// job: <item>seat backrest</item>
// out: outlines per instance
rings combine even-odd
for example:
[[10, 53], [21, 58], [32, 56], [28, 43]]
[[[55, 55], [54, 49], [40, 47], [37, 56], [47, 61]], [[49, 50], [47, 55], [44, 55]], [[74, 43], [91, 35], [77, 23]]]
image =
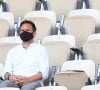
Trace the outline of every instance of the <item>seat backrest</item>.
[[25, 19], [33, 21], [35, 23], [37, 30], [36, 29], [37, 34], [35, 38], [35, 41], [39, 41], [38, 40], [42, 41], [44, 37], [48, 35], [51, 29], [51, 23], [47, 18], [43, 18], [39, 17], [40, 18], [36, 17], [35, 18], [29, 17], [31, 18], [23, 18]]
[[83, 16], [90, 16], [94, 18], [96, 22], [96, 26], [99, 26], [100, 24], [100, 19], [99, 21], [100, 17], [100, 11], [96, 9], [76, 9], [78, 10], [73, 10], [69, 12], [68, 17], [72, 17]]
[[15, 17], [15, 22], [17, 20], [18, 16], [19, 16], [23, 17], [26, 12], [31, 11], [35, 8], [36, 0], [12, 0], [14, 1], [10, 0], [6, 0], [7, 3], [9, 8], [9, 11], [13, 13]]
[[87, 74], [88, 78], [89, 76], [91, 80], [94, 80], [95, 76], [95, 63], [91, 60], [73, 60], [71, 61], [66, 61], [66, 62], [62, 64], [61, 71], [65, 71], [69, 70], [76, 71], [83, 71]]
[[9, 12], [0, 12], [0, 19], [4, 19], [4, 20], [8, 21], [8, 22], [11, 30], [13, 28], [14, 24], [14, 17], [13, 13]]
[[37, 90], [67, 90], [67, 87], [61, 86], [43, 86], [45, 87], [39, 87], [35, 89]]
[[8, 36], [10, 28], [8, 21], [3, 19], [0, 19], [0, 38], [3, 37]]
[[70, 71], [67, 71], [63, 72], [59, 72], [55, 74], [54, 79], [57, 84], [58, 82], [58, 85], [67, 87], [68, 90], [80, 90], [84, 85], [85, 87], [85, 83], [86, 83], [88, 78], [85, 72], [78, 72]]
[[92, 59], [95, 63], [97, 68], [98, 63], [99, 65], [100, 63], [100, 54], [99, 56], [100, 50], [100, 39], [93, 39], [95, 40], [90, 40], [86, 42], [85, 43], [83, 46], [83, 52], [84, 52], [87, 59]]
[[57, 17], [57, 21], [59, 17], [63, 14], [67, 17], [67, 15], [69, 12], [70, 11], [76, 8], [76, 6], [77, 0], [62, 0], [64, 1], [60, 0], [47, 0], [49, 5], [50, 10], [56, 11], [55, 12]]
[[4, 64], [5, 62], [6, 56], [9, 50], [19, 44], [22, 43], [19, 37], [3, 37], [5, 38], [0, 38], [0, 62]]
[[[63, 36], [61, 36], [61, 39], [60, 36], [56, 35], [50, 35], [52, 36], [48, 36], [43, 39], [42, 45], [43, 45], [47, 48], [49, 55], [50, 62], [50, 66], [61, 66], [63, 62], [64, 62], [69, 59], [70, 53], [70, 49], [72, 46], [70, 44], [66, 39], [65, 41], [63, 37], [62, 39]], [[73, 38], [72, 39], [73, 41]]]
[[75, 47], [75, 39], [73, 35], [52, 35], [45, 37], [42, 42], [43, 43], [51, 41], [55, 41], [53, 42], [58, 41], [63, 41], [68, 42], [71, 47]]
[[82, 87], [81, 90], [100, 90], [100, 84], [96, 85], [91, 85]]
[[88, 16], [79, 16], [81, 17], [77, 16], [79, 17], [70, 17], [66, 18], [64, 23], [64, 27], [67, 29], [68, 33], [69, 34], [73, 35], [75, 38], [76, 43], [75, 41], [76, 44], [76, 47], [79, 47], [83, 45], [87, 39], [88, 35], [89, 35], [95, 32], [95, 25], [96, 25], [95, 21], [92, 17]]
[[[29, 18], [46, 18], [51, 22], [52, 28], [53, 30], [55, 28], [56, 22], [56, 15], [54, 11], [29, 11], [31, 12], [27, 12], [24, 16], [24, 19]], [[46, 23], [45, 27], [47, 25]]]
[[73, 11], [69, 12], [68, 17], [72, 17], [85, 16], [89, 16], [93, 17], [96, 22], [95, 32], [98, 33], [96, 32], [100, 32], [100, 10], [94, 9], [79, 9], [75, 10], [71, 10]]

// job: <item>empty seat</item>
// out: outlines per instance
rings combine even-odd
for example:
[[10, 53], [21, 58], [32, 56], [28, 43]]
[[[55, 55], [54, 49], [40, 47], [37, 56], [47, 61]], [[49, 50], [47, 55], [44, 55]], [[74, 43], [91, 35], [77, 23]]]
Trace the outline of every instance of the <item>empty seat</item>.
[[14, 22], [14, 17], [12, 13], [4, 12], [0, 12], [0, 37], [4, 37], [9, 35], [9, 31], [13, 28]]
[[96, 28], [95, 32], [98, 33], [96, 32], [100, 32], [100, 11], [96, 9], [78, 9], [76, 10], [71, 10], [73, 11], [69, 12], [68, 17], [74, 17], [85, 16], [89, 16], [93, 17], [96, 22]]
[[83, 52], [84, 52], [87, 59], [92, 59], [95, 63], [97, 68], [98, 63], [99, 65], [100, 63], [100, 54], [99, 56], [100, 50], [100, 39], [93, 39], [95, 40], [90, 40], [86, 42], [85, 43], [83, 46]]
[[100, 84], [96, 84], [98, 85], [91, 85], [82, 87], [81, 90], [100, 90]]
[[49, 35], [51, 34], [49, 34], [52, 27], [51, 26], [51, 22], [46, 18], [40, 18], [42, 17], [38, 18], [39, 17], [34, 18], [30, 17], [31, 18], [24, 18], [24, 19], [33, 21], [35, 24], [37, 29], [36, 33], [37, 32], [36, 36], [35, 37], [35, 41], [37, 41], [41, 42], [45, 36]]
[[70, 11], [74, 9], [76, 9], [77, 0], [62, 0], [64, 1], [60, 0], [46, 0], [48, 1], [49, 9], [55, 11], [57, 17], [57, 21], [59, 17], [63, 14], [67, 17], [67, 16], [69, 12]]
[[61, 86], [46, 86], [44, 87], [39, 87], [35, 89], [37, 90], [67, 90], [67, 87]]
[[61, 71], [56, 73], [54, 77], [56, 83], [58, 83], [60, 85], [66, 86], [68, 90], [79, 90], [84, 86], [85, 86], [88, 81], [89, 78], [93, 80], [94, 80], [95, 74], [95, 65], [93, 61], [89, 60], [74, 60], [72, 61], [66, 61], [66, 62], [62, 64]]
[[85, 83], [87, 80], [88, 79], [86, 73], [82, 72], [78, 72], [68, 71], [66, 72], [62, 72], [56, 73], [54, 78], [56, 83], [60, 84], [58, 85], [66, 86], [68, 90], [79, 90], [83, 87], [81, 86], [85, 86]]
[[6, 0], [7, 3], [9, 8], [9, 11], [13, 13], [15, 17], [15, 22], [17, 20], [18, 16], [19, 16], [23, 17], [26, 12], [31, 11], [35, 9], [36, 0], [13, 0], [15, 1], [10, 0]]
[[82, 71], [86, 72], [86, 73], [91, 80], [94, 80], [95, 76], [95, 65], [94, 61], [86, 59], [84, 60], [77, 60], [67, 61], [64, 63], [63, 64], [61, 68], [61, 71], [65, 71], [70, 70], [75, 71], [73, 70], [79, 71], [77, 70]]
[[[51, 76], [50, 80], [52, 77], [53, 79], [54, 73], [53, 74], [52, 76], [52, 72], [54, 72], [56, 72], [51, 70], [52, 68], [53, 70], [53, 66], [56, 67], [54, 66], [60, 67], [64, 61], [65, 62], [67, 60], [69, 60], [70, 56], [70, 49], [71, 47], [75, 47], [75, 40], [73, 36], [71, 35], [50, 35], [52, 36], [48, 36], [44, 37], [43, 42], [42, 40], [42, 45], [43, 45], [47, 48], [49, 57], [50, 65], [50, 76], [51, 74], [50, 78]], [[48, 83], [47, 81], [46, 85]]]
[[88, 35], [93, 34], [91, 33], [95, 33], [95, 25], [96, 25], [95, 21], [92, 17], [88, 16], [81, 16], [77, 17], [70, 17], [66, 18], [64, 22], [64, 26], [67, 30], [68, 34], [70, 34], [74, 36], [75, 38], [76, 43], [75, 41], [76, 44], [76, 47], [80, 47], [83, 46], [83, 45], [87, 39]]
[[0, 62], [4, 64], [5, 62], [6, 56], [9, 50], [17, 45], [22, 43], [19, 37], [3, 37], [5, 38], [0, 38]]
[[68, 35], [59, 35], [61, 36], [57, 35], [50, 35], [52, 36], [48, 36], [43, 39], [42, 44], [43, 45], [47, 48], [49, 54], [50, 62], [50, 66], [61, 66], [63, 62], [66, 62], [64, 61], [69, 60], [70, 53], [70, 49], [71, 47], [75, 47], [75, 40], [73, 36], [71, 35], [66, 36]]

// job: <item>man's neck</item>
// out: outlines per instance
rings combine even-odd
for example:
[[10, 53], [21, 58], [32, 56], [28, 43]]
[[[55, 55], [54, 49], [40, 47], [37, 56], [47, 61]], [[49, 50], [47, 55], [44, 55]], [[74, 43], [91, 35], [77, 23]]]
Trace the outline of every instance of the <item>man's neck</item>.
[[32, 39], [32, 40], [25, 42], [22, 43], [23, 48], [27, 49], [30, 45], [31, 44], [35, 41]]

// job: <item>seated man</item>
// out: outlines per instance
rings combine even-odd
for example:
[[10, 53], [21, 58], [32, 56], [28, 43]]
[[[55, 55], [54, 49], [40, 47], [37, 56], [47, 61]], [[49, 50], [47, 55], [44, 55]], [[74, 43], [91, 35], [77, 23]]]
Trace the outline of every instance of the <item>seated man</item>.
[[26, 20], [22, 22], [21, 21], [20, 28], [20, 37], [22, 41], [22, 44], [17, 46], [9, 51], [6, 59], [4, 71], [3, 75], [2, 75], [4, 80], [1, 84], [0, 82], [0, 88], [3, 87], [16, 87], [21, 89], [22, 90], [35, 90], [35, 88], [41, 86], [41, 84], [40, 83], [48, 77], [49, 66], [48, 55], [46, 48], [40, 45], [41, 44], [34, 43], [34, 38], [36, 34], [36, 28], [34, 23], [30, 21]]

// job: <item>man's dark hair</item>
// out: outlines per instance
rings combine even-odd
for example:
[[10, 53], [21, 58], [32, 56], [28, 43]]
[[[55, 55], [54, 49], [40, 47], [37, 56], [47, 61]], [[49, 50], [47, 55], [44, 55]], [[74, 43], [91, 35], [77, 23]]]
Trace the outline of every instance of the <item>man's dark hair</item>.
[[36, 30], [36, 27], [34, 23], [32, 21], [28, 20], [25, 20], [21, 22], [20, 27], [20, 29], [23, 24], [27, 24], [27, 23], [32, 25], [33, 32], [37, 31]]

